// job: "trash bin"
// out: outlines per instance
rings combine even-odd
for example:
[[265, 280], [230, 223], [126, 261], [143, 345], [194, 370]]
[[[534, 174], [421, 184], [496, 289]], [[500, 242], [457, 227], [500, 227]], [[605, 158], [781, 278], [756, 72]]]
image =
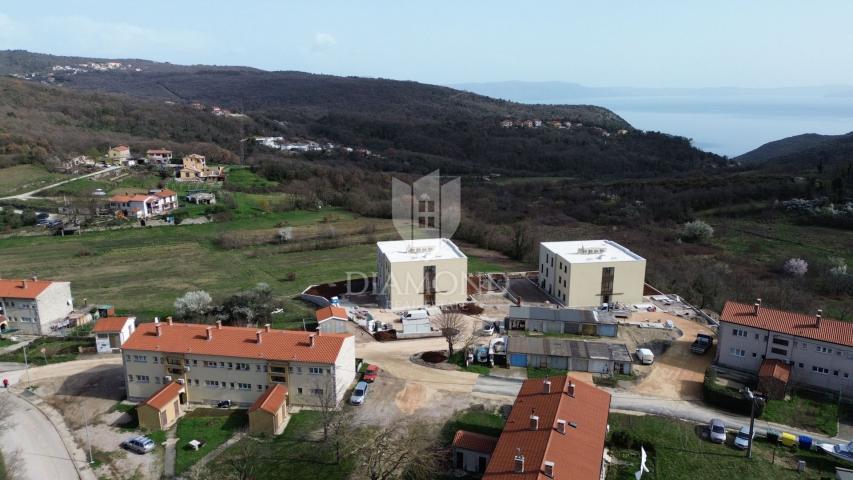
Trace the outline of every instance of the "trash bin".
[[811, 450], [812, 445], [813, 441], [812, 437], [806, 435], [802, 435], [800, 436], [799, 437], [799, 448], [805, 450]]
[[797, 436], [786, 432], [781, 433], [781, 440], [782, 444], [786, 446], [791, 447], [796, 445], [798, 440]]
[[768, 429], [766, 434], [766, 438], [769, 443], [778, 443], [779, 441], [780, 433], [777, 431], [772, 429]]

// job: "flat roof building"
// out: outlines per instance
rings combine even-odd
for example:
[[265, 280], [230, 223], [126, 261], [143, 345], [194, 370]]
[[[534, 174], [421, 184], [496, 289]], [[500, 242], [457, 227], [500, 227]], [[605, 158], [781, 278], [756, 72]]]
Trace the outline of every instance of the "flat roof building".
[[586, 240], [580, 241], [540, 242], [539, 264], [539, 286], [549, 295], [567, 307], [587, 307], [600, 305], [605, 303], [629, 305], [642, 302], [645, 277], [646, 260], [617, 243], [610, 240]]
[[455, 244], [446, 238], [425, 239], [377, 242], [377, 275], [374, 288], [381, 305], [391, 309], [405, 309], [425, 306], [459, 304], [467, 301], [467, 258]]

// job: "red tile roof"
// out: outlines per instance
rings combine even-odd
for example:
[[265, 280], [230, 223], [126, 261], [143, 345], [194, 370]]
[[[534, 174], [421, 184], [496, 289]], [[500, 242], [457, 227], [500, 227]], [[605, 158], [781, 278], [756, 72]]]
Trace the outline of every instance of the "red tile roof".
[[[531, 379], [524, 382], [483, 477], [484, 480], [547, 480], [544, 471], [544, 461], [554, 462], [554, 480], [599, 480], [600, 476], [610, 404], [610, 394], [591, 385], [568, 377], [549, 377], [551, 393], [544, 393], [544, 379]], [[524, 472], [514, 473], [515, 458], [519, 453], [524, 456]], [[534, 414], [539, 417], [539, 428], [532, 431], [530, 417]], [[565, 435], [557, 431], [558, 420], [566, 420]], [[570, 396], [566, 390], [570, 381], [574, 386], [574, 396]]]
[[278, 383], [258, 397], [251, 407], [247, 410], [250, 412], [257, 410], [261, 410], [271, 414], [276, 414], [277, 412], [285, 402], [288, 392], [287, 387], [283, 384]]
[[183, 389], [185, 387], [175, 381], [163, 387], [142, 403], [156, 409], [161, 410], [173, 403]]
[[331, 318], [338, 318], [346, 320], [348, 318], [347, 309], [337, 306], [328, 306], [319, 309], [315, 311], [315, 316], [318, 322], [318, 323]]
[[770, 377], [777, 379], [785, 383], [789, 382], [791, 371], [791, 366], [782, 361], [777, 359], [771, 359], [769, 360], [764, 360], [761, 365], [759, 371], [759, 378]]
[[150, 155], [151, 154], [171, 154], [172, 152], [171, 150], [163, 149], [148, 149], [146, 153]]
[[5, 279], [0, 279], [0, 298], [8, 298], [35, 299], [54, 282], [41, 280]]
[[848, 346], [853, 346], [853, 323], [843, 322], [822, 317], [819, 328], [817, 325], [816, 316], [774, 309], [761, 306], [757, 316], [754, 311], [754, 305], [748, 305], [735, 302], [727, 301], [720, 316], [721, 321], [739, 325], [821, 341]]
[[458, 430], [455, 435], [452, 443], [453, 447], [483, 453], [492, 454], [499, 439], [491, 436], [463, 430]]
[[[266, 331], [262, 329], [237, 327], [218, 327], [214, 325], [178, 323], [170, 324], [162, 322], [158, 324], [148, 323], [141, 324], [123, 345], [122, 350], [157, 351], [155, 352], [207, 355], [286, 361], [313, 362], [324, 364], [334, 364], [345, 340], [352, 334], [341, 334], [280, 330]], [[161, 335], [157, 336], [154, 325], [160, 325]], [[212, 339], [207, 341], [207, 330], [211, 330]], [[310, 346], [310, 336], [315, 338], [314, 347]], [[257, 342], [257, 332], [261, 333], [261, 343]]]
[[147, 202], [150, 200], [157, 200], [153, 195], [139, 194], [130, 195], [124, 194], [126, 195], [115, 195], [110, 198], [110, 202], [120, 203], [135, 202]]
[[153, 194], [158, 197], [164, 198], [176, 195], [176, 192], [173, 191], [169, 189], [163, 189]]
[[96, 323], [92, 331], [95, 333], [109, 333], [120, 332], [124, 327], [130, 317], [101, 317]]

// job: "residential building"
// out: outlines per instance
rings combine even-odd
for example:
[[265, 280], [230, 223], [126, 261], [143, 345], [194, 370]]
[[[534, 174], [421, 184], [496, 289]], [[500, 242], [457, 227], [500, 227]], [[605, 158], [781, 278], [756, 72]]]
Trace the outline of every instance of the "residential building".
[[287, 387], [282, 384], [276, 384], [261, 395], [257, 399], [248, 410], [249, 422], [249, 432], [254, 435], [264, 435], [271, 436], [280, 434], [284, 429], [289, 419], [287, 408]]
[[137, 406], [137, 413], [140, 426], [150, 431], [165, 430], [171, 427], [184, 414], [187, 402], [186, 389], [184, 385], [176, 381], [171, 381], [162, 386], [158, 386], [157, 391]]
[[823, 317], [820, 309], [815, 316], [770, 308], [761, 305], [760, 300], [751, 305], [728, 301], [721, 312], [716, 364], [758, 375], [766, 361], [778, 360], [790, 366], [789, 383], [822, 389], [853, 395], [853, 324]]
[[135, 323], [136, 317], [102, 317], [97, 320], [92, 331], [96, 338], [96, 346], [98, 353], [112, 353], [119, 350], [124, 342], [128, 339], [135, 329]]
[[766, 395], [769, 399], [778, 400], [783, 400], [786, 394], [788, 384], [790, 380], [791, 366], [784, 361], [775, 359], [773, 360], [767, 360], [763, 361], [760, 367], [758, 375], [758, 385], [757, 390]]
[[164, 148], [159, 149], [150, 149], [146, 151], [146, 158], [149, 163], [156, 164], [170, 164], [172, 159], [173, 153], [172, 151]]
[[207, 182], [224, 181], [225, 177], [223, 166], [213, 167], [207, 166], [206, 159], [203, 155], [195, 154], [191, 154], [183, 157], [182, 162], [182, 167], [177, 171], [176, 180], [182, 182]]
[[608, 240], [586, 240], [580, 241], [546, 242], [540, 243], [539, 262], [539, 285], [546, 293], [565, 306], [570, 307], [584, 307], [597, 306], [605, 303], [629, 305], [642, 302], [645, 278], [646, 260], [615, 242]]
[[0, 315], [6, 316], [6, 327], [0, 324], [1, 329], [17, 329], [20, 333], [38, 335], [46, 335], [51, 332], [51, 325], [62, 323], [73, 310], [73, 299], [71, 293], [70, 282], [41, 280], [33, 279], [0, 279]]
[[107, 158], [109, 162], [114, 164], [125, 163], [130, 160], [132, 156], [129, 147], [126, 145], [119, 145], [109, 149], [107, 153]]
[[208, 192], [194, 192], [186, 196], [186, 200], [191, 203], [200, 204], [204, 204], [211, 205], [216, 204], [216, 197], [214, 193]]
[[510, 306], [508, 315], [506, 319], [506, 328], [510, 330], [523, 330], [532, 332], [577, 334], [581, 335], [615, 337], [617, 333], [617, 324], [614, 316], [609, 312], [596, 310], [522, 306]]
[[346, 309], [342, 307], [334, 305], [330, 305], [319, 309], [315, 311], [315, 317], [318, 323], [317, 330], [324, 333], [347, 333], [348, 314]]
[[605, 476], [606, 467], [604, 455], [611, 398], [610, 394], [593, 386], [566, 376], [557, 376], [544, 379], [531, 379], [524, 381], [483, 476], [483, 480], [599, 480]]
[[497, 443], [498, 439], [491, 436], [459, 429], [456, 433], [452, 442], [452, 456], [454, 468], [465, 472], [481, 474], [485, 473], [489, 461]]
[[229, 327], [219, 324], [211, 325], [174, 323], [168, 322], [141, 324], [122, 347], [128, 399], [138, 401], [148, 398], [163, 385], [174, 381], [183, 382], [188, 403], [210, 403], [226, 400], [246, 406], [253, 404], [260, 395], [278, 383], [288, 387], [288, 402], [294, 405], [319, 406], [332, 397], [338, 403], [355, 377], [355, 359], [354, 336], [347, 334], [277, 330], [266, 327], [260, 328]]
[[114, 195], [109, 200], [109, 206], [112, 211], [127, 218], [143, 219], [165, 214], [177, 208], [178, 204], [177, 193], [168, 189], [156, 189], [150, 190], [148, 194], [134, 194]]
[[543, 368], [608, 374], [612, 373], [625, 374], [632, 373], [632, 358], [626, 344], [571, 340], [566, 338], [544, 337], [513, 336], [508, 338], [507, 355], [510, 366]]
[[467, 302], [467, 258], [458, 247], [446, 238], [426, 239], [377, 242], [377, 275], [374, 287], [379, 303], [386, 308], [397, 310], [436, 305], [449, 305]]

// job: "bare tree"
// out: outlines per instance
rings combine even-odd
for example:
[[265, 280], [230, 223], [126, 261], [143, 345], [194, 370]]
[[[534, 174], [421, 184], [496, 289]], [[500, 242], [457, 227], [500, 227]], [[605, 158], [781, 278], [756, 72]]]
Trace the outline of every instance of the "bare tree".
[[256, 441], [250, 438], [245, 438], [230, 449], [227, 456], [221, 463], [223, 468], [220, 473], [225, 475], [229, 480], [249, 480], [254, 478], [260, 461], [260, 449]]
[[207, 292], [199, 290], [200, 291], [190, 291], [181, 297], [176, 299], [174, 306], [178, 316], [185, 319], [197, 320], [204, 317], [210, 311], [212, 304], [212, 298]]
[[454, 343], [458, 341], [463, 335], [466, 324], [464, 316], [458, 312], [452, 311], [443, 311], [437, 321], [437, 325], [442, 335], [448, 343], [448, 359], [454, 354]]
[[414, 480], [425, 480], [434, 478], [439, 466], [442, 455], [438, 447], [438, 431], [436, 426], [420, 421], [399, 421], [382, 428], [365, 431], [366, 437], [356, 455], [361, 461], [356, 467], [355, 478], [365, 478], [371, 480], [395, 480], [404, 478]]

